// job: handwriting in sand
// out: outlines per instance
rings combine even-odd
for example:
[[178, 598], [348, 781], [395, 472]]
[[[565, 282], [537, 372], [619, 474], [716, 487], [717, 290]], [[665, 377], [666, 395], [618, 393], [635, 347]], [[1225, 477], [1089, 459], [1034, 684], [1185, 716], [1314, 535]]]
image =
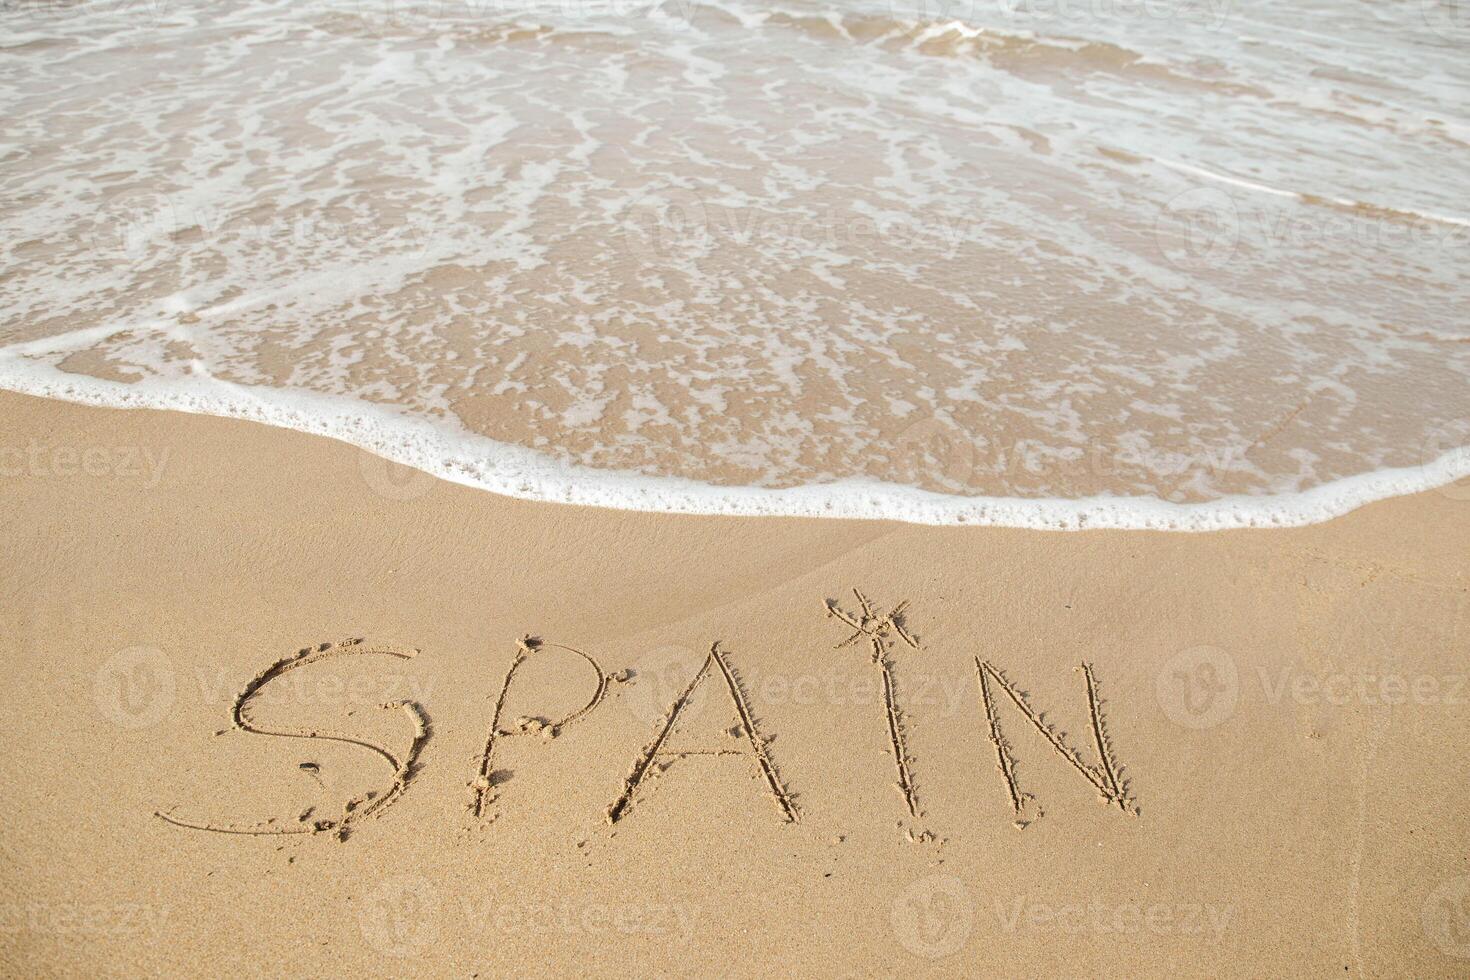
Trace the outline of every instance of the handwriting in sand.
[[[420, 756], [432, 733], [422, 704], [401, 699], [378, 706], [403, 717], [407, 747], [400, 751], [356, 735], [315, 727], [272, 727], [256, 722], [251, 710], [262, 691], [288, 673], [337, 658], [375, 656], [410, 659], [418, 652], [348, 640], [307, 647], [268, 666], [249, 681], [231, 706], [229, 731], [267, 738], [331, 742], [362, 751], [364, 763], [386, 768], [386, 783], [341, 802], [339, 811], [323, 814], [312, 806], [289, 820], [275, 818], [241, 824], [180, 816], [180, 806], [155, 812], [168, 825], [196, 831], [253, 836], [328, 835], [345, 841], [362, 821], [383, 816], [403, 797], [420, 773]], [[628, 819], [638, 804], [652, 793], [651, 777], [682, 761], [715, 756], [746, 757], [778, 820], [796, 825], [802, 814], [773, 755], [731, 653], [715, 642], [694, 674], [658, 720], [648, 742], [638, 750], [615, 798], [608, 804], [603, 818], [610, 827]], [[470, 785], [469, 811], [481, 826], [495, 819], [502, 773], [496, 766], [497, 750], [506, 739], [535, 735], [548, 740], [592, 715], [605, 702], [611, 682], [625, 682], [634, 672], [609, 673], [589, 652], [524, 635], [495, 697], [492, 716]], [[1021, 789], [1016, 773], [1016, 754], [1002, 727], [996, 692], [1002, 692], [1047, 746], [1095, 789], [1103, 802], [1132, 817], [1139, 813], [1109, 733], [1095, 669], [1088, 662], [1080, 665], [1096, 764], [1090, 763], [1031, 703], [1026, 694], [991, 660], [974, 657], [978, 708], [1017, 827], [1023, 829], [1044, 815], [1034, 795]], [[865, 645], [881, 678], [883, 723], [905, 811], [912, 820], [923, 818], [907, 735], [908, 725], [895, 672], [895, 650], [921, 651], [921, 644], [905, 619], [911, 604], [904, 599], [885, 612], [854, 588], [855, 607], [846, 608], [833, 598], [824, 602], [824, 613], [850, 632], [835, 649]], [[507, 699], [525, 663], [552, 649], [583, 661], [593, 681], [587, 700], [559, 719], [522, 718], [513, 723], [506, 716]], [[738, 723], [725, 734], [734, 738], [705, 748], [670, 748], [695, 693], [707, 684], [727, 698]], [[324, 788], [319, 763], [304, 760], [297, 768]], [[911, 827], [909, 840], [934, 839], [926, 830], [916, 835]]]

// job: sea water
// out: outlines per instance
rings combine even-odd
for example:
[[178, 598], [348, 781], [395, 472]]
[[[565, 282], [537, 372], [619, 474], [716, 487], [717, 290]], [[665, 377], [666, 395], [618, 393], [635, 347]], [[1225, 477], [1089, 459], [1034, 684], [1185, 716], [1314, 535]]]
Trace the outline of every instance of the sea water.
[[336, 437], [433, 474], [518, 497], [661, 511], [838, 516], [1038, 527], [1207, 528], [1305, 523], [1470, 475], [1470, 11], [1461, 0], [1301, 0], [586, 0], [240, 0], [0, 1], [0, 387], [76, 401], [229, 415]]

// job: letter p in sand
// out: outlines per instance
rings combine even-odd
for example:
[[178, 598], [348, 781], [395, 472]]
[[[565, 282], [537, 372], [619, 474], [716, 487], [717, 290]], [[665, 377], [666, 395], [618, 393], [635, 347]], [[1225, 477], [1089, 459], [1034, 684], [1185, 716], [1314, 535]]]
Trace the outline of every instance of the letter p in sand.
[[[518, 649], [498, 694], [490, 728], [480, 762], [479, 772], [472, 784], [474, 795], [470, 808], [482, 824], [490, 821], [490, 807], [495, 801], [494, 787], [499, 781], [494, 765], [495, 750], [500, 740], [511, 737], [533, 735], [544, 739], [556, 737], [562, 729], [580, 720], [600, 704], [607, 691], [608, 679], [605, 673], [591, 656], [573, 648], [557, 644], [547, 644], [532, 636], [524, 636], [517, 642]], [[591, 669], [595, 686], [589, 699], [580, 707], [558, 720], [551, 720], [540, 717], [522, 717], [513, 722], [506, 717], [507, 696], [521, 668], [534, 656], [548, 654], [557, 650], [583, 660]]]

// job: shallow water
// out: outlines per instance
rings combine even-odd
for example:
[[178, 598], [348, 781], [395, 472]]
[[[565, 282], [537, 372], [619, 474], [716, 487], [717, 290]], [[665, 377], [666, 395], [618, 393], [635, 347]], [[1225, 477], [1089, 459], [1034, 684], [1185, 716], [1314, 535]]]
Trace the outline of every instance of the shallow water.
[[1, 386], [109, 404], [146, 404], [245, 416], [342, 437], [443, 475], [518, 495], [660, 509], [857, 514], [991, 523], [1207, 526], [1316, 519], [1365, 500], [1470, 474], [1470, 395], [1469, 25], [1459, 4], [1006, 0], [1002, 2], [472, 2], [198, 3], [188, 0], [0, 4]]

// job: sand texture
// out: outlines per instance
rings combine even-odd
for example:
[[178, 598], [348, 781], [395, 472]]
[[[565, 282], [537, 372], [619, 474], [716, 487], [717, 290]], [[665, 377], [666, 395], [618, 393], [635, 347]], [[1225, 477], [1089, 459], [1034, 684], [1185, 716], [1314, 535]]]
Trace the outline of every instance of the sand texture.
[[0, 574], [1, 973], [8, 975], [506, 975], [523, 973], [1078, 976], [1455, 976], [1470, 970], [1470, 687], [1470, 494], [1462, 487], [1380, 503], [1316, 528], [1195, 534], [1021, 531], [836, 521], [673, 517], [518, 502], [403, 471], [337, 442], [215, 418], [85, 408], [3, 394], [0, 398]]

